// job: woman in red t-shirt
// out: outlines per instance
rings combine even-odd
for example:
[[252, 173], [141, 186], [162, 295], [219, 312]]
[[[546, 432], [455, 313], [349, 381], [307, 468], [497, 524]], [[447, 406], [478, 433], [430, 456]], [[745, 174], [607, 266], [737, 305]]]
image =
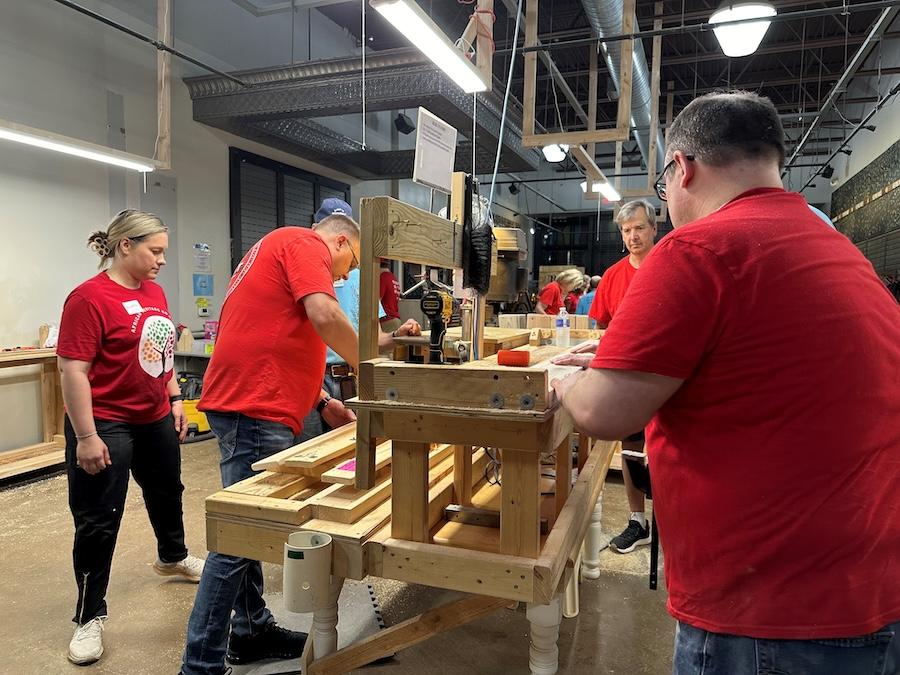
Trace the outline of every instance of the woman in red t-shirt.
[[564, 298], [581, 282], [583, 275], [576, 269], [569, 269], [558, 274], [555, 281], [550, 282], [540, 291], [535, 311], [540, 314], [557, 315], [564, 304]]
[[164, 263], [168, 242], [167, 229], [157, 216], [128, 209], [116, 215], [106, 230], [93, 233], [87, 243], [100, 257], [101, 272], [72, 291], [64, 304], [57, 350], [63, 397], [66, 408], [65, 428], [69, 502], [75, 525], [73, 559], [78, 592], [75, 617], [77, 627], [69, 646], [69, 659], [78, 665], [94, 662], [103, 654], [102, 629], [107, 616], [106, 595], [112, 558], [127, 493], [130, 472], [140, 486], [157, 541], [157, 559], [152, 566], [158, 574], [180, 576], [199, 583], [204, 561], [189, 555], [184, 543], [179, 441], [184, 439], [187, 428], [180, 391], [173, 373], [175, 331], [162, 289], [154, 281]]

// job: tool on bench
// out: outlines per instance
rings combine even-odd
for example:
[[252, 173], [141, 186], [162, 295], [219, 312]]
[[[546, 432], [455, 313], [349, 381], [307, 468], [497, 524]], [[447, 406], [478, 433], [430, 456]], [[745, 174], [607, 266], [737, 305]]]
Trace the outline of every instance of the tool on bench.
[[443, 342], [453, 309], [452, 297], [445, 291], [432, 289], [423, 295], [420, 304], [422, 311], [429, 320], [430, 325], [429, 362], [433, 364], [441, 364], [445, 363], [443, 351]]

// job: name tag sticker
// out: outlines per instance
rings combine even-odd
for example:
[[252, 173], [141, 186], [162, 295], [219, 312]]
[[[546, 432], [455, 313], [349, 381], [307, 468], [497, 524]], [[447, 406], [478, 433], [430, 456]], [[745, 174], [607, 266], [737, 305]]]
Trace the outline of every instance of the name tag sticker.
[[129, 315], [133, 315], [140, 314], [143, 310], [143, 309], [139, 301], [135, 300], [131, 300], [122, 303], [124, 308]]

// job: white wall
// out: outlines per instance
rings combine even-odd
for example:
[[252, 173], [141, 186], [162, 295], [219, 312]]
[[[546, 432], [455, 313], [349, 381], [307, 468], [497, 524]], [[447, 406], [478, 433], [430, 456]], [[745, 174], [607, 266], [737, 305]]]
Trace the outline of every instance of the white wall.
[[[4, 3], [0, 39], [0, 118], [100, 143], [107, 141], [107, 91], [124, 96], [127, 151], [151, 157], [156, 133], [156, 50], [50, 2]], [[0, 225], [4, 246], [0, 247], [0, 346], [36, 345], [39, 324], [58, 321], [65, 296], [74, 286], [95, 273], [98, 260], [84, 245], [90, 231], [103, 227], [123, 205], [114, 203], [109, 187], [109, 170], [103, 165], [0, 140]], [[177, 181], [178, 274], [181, 292], [168, 300], [175, 319], [199, 329], [191, 284], [193, 242], [210, 243], [216, 292], [211, 304], [216, 315], [230, 274], [228, 150], [229, 144], [350, 184], [354, 180], [330, 169], [193, 122], [188, 90], [181, 80], [183, 66], [173, 58], [172, 115], [172, 171], [166, 173]], [[0, 451], [40, 441], [40, 400], [34, 368], [0, 369]], [[136, 173], [126, 173], [127, 206], [139, 206], [143, 179]]]

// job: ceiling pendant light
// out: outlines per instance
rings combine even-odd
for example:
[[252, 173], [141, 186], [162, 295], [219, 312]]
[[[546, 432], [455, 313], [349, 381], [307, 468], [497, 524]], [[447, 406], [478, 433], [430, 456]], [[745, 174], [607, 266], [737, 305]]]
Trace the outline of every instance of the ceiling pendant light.
[[[594, 181], [592, 185], [592, 192], [599, 193], [609, 202], [616, 202], [621, 201], [621, 196], [614, 186], [608, 182], [598, 182]], [[587, 181], [582, 181], [580, 184], [583, 194], [587, 192]]]
[[551, 163], [558, 163], [564, 161], [570, 146], [563, 144], [550, 144], [552, 145], [543, 146], [542, 152], [546, 160]]
[[467, 93], [483, 92], [488, 88], [476, 66], [456, 47], [414, 0], [370, 0], [370, 5], [375, 9], [425, 55]]
[[710, 18], [710, 24], [741, 20], [760, 19], [759, 21], [752, 21], [745, 23], [715, 27], [713, 31], [725, 55], [731, 57], [742, 57], [755, 53], [766, 33], [771, 22], [767, 19], [777, 14], [775, 8], [767, 2], [752, 2], [727, 3], [721, 6]]

